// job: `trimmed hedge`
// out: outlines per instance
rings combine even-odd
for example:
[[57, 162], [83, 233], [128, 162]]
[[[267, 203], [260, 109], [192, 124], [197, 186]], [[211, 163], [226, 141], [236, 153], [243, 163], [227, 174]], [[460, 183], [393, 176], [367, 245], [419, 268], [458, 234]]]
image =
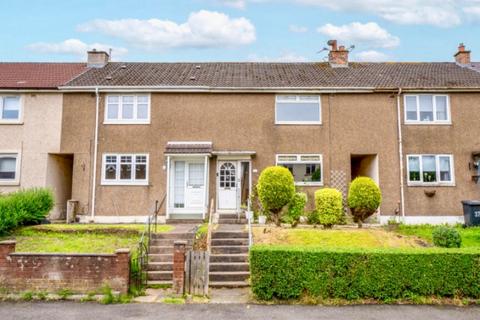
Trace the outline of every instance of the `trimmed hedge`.
[[320, 298], [364, 299], [371, 298], [381, 300], [402, 299], [416, 296], [461, 297], [480, 298], [480, 251], [461, 251], [457, 249], [389, 250], [384, 249], [372, 250], [330, 250], [310, 248], [255, 246], [250, 251], [250, 267], [252, 291], [259, 299], [268, 300], [273, 298], [284, 299], [296, 299], [305, 294]]
[[342, 195], [340, 191], [334, 188], [324, 188], [316, 191], [315, 194], [315, 206], [318, 213], [318, 220], [320, 224], [327, 228], [330, 228], [334, 225], [340, 223], [343, 213], [343, 199]]
[[298, 224], [301, 216], [304, 212], [305, 206], [308, 200], [307, 194], [303, 192], [296, 192], [288, 205], [288, 209], [287, 214], [282, 217], [282, 219], [285, 223], [289, 223], [292, 227], [296, 227]]
[[29, 189], [17, 191], [9, 194], [0, 196], [0, 235], [6, 234], [13, 229], [20, 226], [40, 223], [48, 214], [54, 205], [54, 198], [52, 193], [49, 189], [35, 188], [33, 189]]

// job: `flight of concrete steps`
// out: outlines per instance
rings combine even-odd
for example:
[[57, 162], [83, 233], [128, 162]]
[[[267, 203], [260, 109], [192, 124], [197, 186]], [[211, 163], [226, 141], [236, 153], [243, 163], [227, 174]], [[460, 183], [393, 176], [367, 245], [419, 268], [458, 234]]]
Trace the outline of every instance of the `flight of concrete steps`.
[[172, 285], [173, 267], [173, 247], [174, 241], [182, 240], [187, 242], [187, 250], [191, 250], [195, 233], [195, 226], [183, 228], [177, 232], [152, 234], [150, 242], [150, 247], [148, 267], [147, 275], [148, 285]]
[[212, 233], [209, 275], [209, 286], [213, 288], [226, 287], [224, 288], [244, 287], [248, 286], [249, 271], [248, 254], [249, 249], [248, 242], [248, 233], [245, 227], [246, 219], [236, 214], [221, 214], [219, 217], [219, 227]]

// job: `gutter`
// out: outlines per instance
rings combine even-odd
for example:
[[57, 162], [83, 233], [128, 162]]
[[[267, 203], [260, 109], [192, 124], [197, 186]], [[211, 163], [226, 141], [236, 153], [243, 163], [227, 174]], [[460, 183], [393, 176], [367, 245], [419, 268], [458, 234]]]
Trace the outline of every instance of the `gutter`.
[[95, 216], [95, 212], [96, 192], [96, 175], [97, 167], [98, 145], [98, 141], [99, 119], [99, 108], [100, 98], [98, 86], [95, 90], [96, 100], [95, 127], [94, 142], [93, 169], [92, 184], [91, 207], [91, 220], [93, 223]]
[[402, 219], [403, 222], [405, 219], [405, 204], [404, 181], [404, 173], [403, 150], [403, 139], [402, 134], [401, 111], [401, 100], [402, 88], [398, 88], [397, 99], [397, 115], [398, 137], [399, 163], [400, 165], [400, 207]]

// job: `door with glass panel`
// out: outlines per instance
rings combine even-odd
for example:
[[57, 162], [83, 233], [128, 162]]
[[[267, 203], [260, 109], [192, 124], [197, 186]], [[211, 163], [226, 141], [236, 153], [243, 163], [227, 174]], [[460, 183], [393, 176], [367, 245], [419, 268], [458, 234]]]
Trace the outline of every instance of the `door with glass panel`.
[[237, 179], [237, 174], [238, 170], [236, 161], [224, 161], [218, 163], [218, 210], [237, 210], [237, 190], [238, 186]]
[[204, 203], [205, 185], [205, 179], [204, 175], [205, 168], [204, 163], [186, 163], [186, 181], [185, 200], [187, 208], [195, 208], [202, 207]]

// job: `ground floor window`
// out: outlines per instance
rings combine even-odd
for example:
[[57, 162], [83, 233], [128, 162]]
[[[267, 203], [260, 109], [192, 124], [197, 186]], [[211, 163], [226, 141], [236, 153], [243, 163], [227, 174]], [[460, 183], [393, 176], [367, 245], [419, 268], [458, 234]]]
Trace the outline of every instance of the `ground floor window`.
[[0, 184], [5, 183], [9, 183], [18, 181], [19, 174], [18, 161], [18, 154], [11, 153], [5, 154], [0, 153]]
[[408, 182], [413, 185], [417, 184], [426, 185], [433, 184], [431, 185], [440, 184], [454, 184], [453, 163], [453, 155], [428, 155], [407, 155], [408, 167]]
[[115, 185], [131, 184], [144, 185], [148, 184], [148, 154], [104, 154], [103, 161], [102, 184], [117, 184]]
[[294, 178], [296, 185], [322, 185], [323, 181], [322, 169], [322, 156], [319, 154], [281, 154], [276, 156], [276, 161], [277, 165], [285, 167], [290, 170]]

